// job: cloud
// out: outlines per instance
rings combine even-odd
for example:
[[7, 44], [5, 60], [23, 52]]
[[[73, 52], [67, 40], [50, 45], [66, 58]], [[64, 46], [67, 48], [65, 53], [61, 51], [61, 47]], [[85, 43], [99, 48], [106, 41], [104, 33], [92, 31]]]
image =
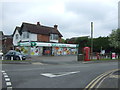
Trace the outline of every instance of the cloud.
[[81, 1], [75, 1], [77, 0], [66, 3], [66, 11], [74, 12], [75, 13], [79, 15], [82, 15], [89, 19], [95, 20], [99, 20], [104, 19], [106, 14], [107, 14], [107, 11], [110, 11], [111, 8], [106, 8], [107, 6], [102, 3], [101, 3], [97, 1], [91, 2], [90, 0], [86, 2], [87, 1], [81, 0], [83, 1], [79, 0]]
[[2, 5], [2, 15], [3, 15], [2, 19], [0, 18], [3, 22], [3, 26], [2, 30], [3, 30], [5, 34], [12, 34], [16, 26], [21, 26], [22, 22], [35, 23], [39, 21], [42, 25], [53, 27], [54, 24], [58, 24], [58, 27], [61, 33], [63, 34], [64, 38], [69, 38], [79, 36], [86, 35], [90, 36], [90, 22], [93, 21], [94, 23], [94, 37], [105, 36], [106, 36], [113, 30], [111, 29], [117, 28], [117, 2], [118, 4], [117, 0], [40, 0], [36, 2], [35, 1], [33, 2], [3, 2]]
[[[82, 26], [78, 28], [81, 29], [82, 34], [84, 32], [83, 30], [87, 31], [84, 33], [89, 34], [90, 32], [90, 22], [93, 21], [94, 23], [94, 37], [103, 36], [107, 36], [112, 29], [117, 28], [117, 1], [115, 1], [111, 0], [111, 2], [107, 0], [108, 1], [88, 0], [73, 0], [66, 2], [65, 8], [66, 12], [71, 12], [77, 15], [78, 15], [79, 26]], [[79, 32], [77, 33], [80, 33], [80, 29]], [[76, 31], [78, 30], [77, 28]]]

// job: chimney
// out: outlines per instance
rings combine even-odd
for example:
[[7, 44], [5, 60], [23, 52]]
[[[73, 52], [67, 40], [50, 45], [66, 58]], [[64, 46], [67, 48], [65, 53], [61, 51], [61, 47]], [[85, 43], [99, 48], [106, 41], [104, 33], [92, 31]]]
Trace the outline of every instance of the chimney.
[[58, 25], [54, 25], [54, 28], [57, 29]]
[[37, 25], [40, 25], [40, 22], [37, 22]]

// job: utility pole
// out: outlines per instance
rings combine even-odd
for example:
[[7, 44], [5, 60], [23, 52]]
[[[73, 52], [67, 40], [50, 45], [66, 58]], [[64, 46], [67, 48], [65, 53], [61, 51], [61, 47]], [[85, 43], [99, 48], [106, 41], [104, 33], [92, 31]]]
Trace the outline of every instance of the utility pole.
[[91, 22], [91, 61], [93, 58], [93, 22]]

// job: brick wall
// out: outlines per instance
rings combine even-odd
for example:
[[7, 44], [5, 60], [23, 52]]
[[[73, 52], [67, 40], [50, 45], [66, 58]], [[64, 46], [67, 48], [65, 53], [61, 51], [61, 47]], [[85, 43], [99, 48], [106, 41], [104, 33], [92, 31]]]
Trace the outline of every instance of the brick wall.
[[37, 41], [49, 42], [49, 36], [45, 35], [43, 35], [37, 34]]
[[3, 53], [5, 53], [12, 49], [13, 45], [12, 41], [13, 43], [13, 39], [12, 38], [8, 38], [5, 40], [3, 40]]
[[61, 37], [59, 37], [59, 43], [63, 42], [62, 41]]
[[[49, 36], [45, 35], [37, 34], [37, 41], [46, 42], [50, 42]], [[62, 41], [61, 37], [59, 37], [58, 43], [61, 43]]]

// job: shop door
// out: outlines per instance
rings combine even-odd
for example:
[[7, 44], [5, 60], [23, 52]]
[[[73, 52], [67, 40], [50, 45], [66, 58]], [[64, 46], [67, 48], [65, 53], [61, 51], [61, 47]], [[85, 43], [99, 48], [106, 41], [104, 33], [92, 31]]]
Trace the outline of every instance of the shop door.
[[43, 47], [43, 55], [52, 55], [52, 47]]

